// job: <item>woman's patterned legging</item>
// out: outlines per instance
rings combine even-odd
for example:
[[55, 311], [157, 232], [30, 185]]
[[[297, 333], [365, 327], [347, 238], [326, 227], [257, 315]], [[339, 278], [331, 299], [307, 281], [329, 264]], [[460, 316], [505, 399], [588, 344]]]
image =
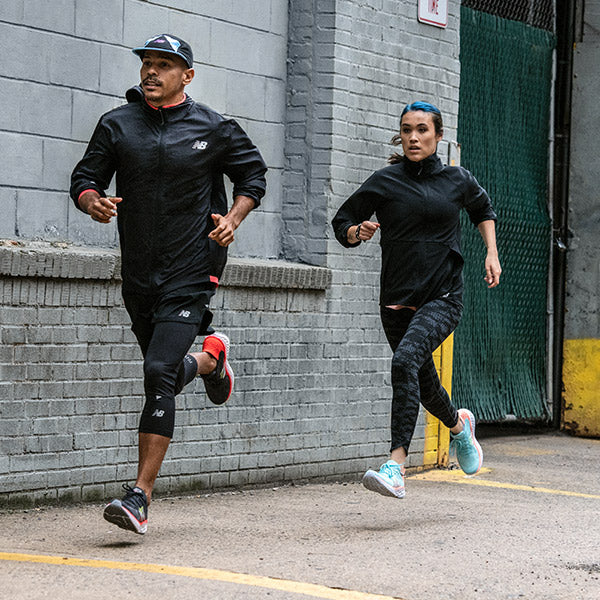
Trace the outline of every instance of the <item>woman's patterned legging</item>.
[[416, 310], [381, 308], [381, 318], [386, 337], [394, 354], [392, 359], [391, 376], [393, 391], [391, 419], [391, 451], [401, 447], [408, 451], [417, 421], [420, 403], [450, 429], [458, 423], [458, 413], [440, 382], [432, 356], [433, 351], [449, 336], [459, 323], [462, 312], [462, 304], [458, 298], [449, 295], [431, 301]]

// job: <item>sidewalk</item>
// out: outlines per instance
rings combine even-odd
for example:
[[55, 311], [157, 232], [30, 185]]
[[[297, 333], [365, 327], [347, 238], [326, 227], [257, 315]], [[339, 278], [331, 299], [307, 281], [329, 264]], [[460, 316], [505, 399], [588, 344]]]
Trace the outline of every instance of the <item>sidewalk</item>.
[[140, 537], [113, 527], [101, 519], [102, 507], [93, 505], [0, 513], [0, 597], [15, 600], [50, 598], [117, 599], [187, 598], [212, 600], [328, 598], [332, 600], [369, 600], [391, 598], [407, 600], [481, 599], [598, 600], [600, 589], [600, 442], [557, 434], [537, 433], [480, 439], [485, 453], [484, 471], [474, 478], [466, 478], [460, 470], [433, 471], [408, 477], [405, 500], [383, 497], [363, 489], [358, 483], [304, 485], [155, 500], [150, 509], [149, 534]]

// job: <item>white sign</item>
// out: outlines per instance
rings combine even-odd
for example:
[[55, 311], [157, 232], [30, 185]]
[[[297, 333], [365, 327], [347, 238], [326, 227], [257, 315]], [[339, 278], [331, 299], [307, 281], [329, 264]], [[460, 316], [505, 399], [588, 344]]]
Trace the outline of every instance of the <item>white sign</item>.
[[418, 21], [443, 28], [447, 27], [448, 13], [448, 0], [418, 0]]

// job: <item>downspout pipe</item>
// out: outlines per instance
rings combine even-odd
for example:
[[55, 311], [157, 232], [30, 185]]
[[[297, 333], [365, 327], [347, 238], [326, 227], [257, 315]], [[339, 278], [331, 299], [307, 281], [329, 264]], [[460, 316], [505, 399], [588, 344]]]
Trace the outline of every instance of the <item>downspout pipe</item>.
[[576, 38], [575, 32], [577, 9], [577, 2], [582, 0], [556, 0], [557, 62], [555, 89], [555, 114], [554, 133], [555, 131], [553, 198], [552, 220], [553, 226], [553, 325], [554, 337], [552, 361], [553, 380], [552, 393], [552, 416], [553, 426], [558, 429], [561, 425], [563, 404], [563, 382], [562, 378], [565, 312], [566, 280], [568, 240], [568, 215], [571, 119], [573, 76], [573, 57]]

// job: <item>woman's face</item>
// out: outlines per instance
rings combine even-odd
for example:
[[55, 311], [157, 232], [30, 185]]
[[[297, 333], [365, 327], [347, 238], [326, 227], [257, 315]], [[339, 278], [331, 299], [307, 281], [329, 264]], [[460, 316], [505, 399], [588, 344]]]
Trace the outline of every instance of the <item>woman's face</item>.
[[432, 113], [421, 111], [409, 111], [403, 115], [401, 122], [400, 133], [402, 146], [405, 157], [412, 161], [417, 162], [422, 160], [433, 154], [436, 150], [437, 144], [442, 138], [442, 134], [436, 134]]

